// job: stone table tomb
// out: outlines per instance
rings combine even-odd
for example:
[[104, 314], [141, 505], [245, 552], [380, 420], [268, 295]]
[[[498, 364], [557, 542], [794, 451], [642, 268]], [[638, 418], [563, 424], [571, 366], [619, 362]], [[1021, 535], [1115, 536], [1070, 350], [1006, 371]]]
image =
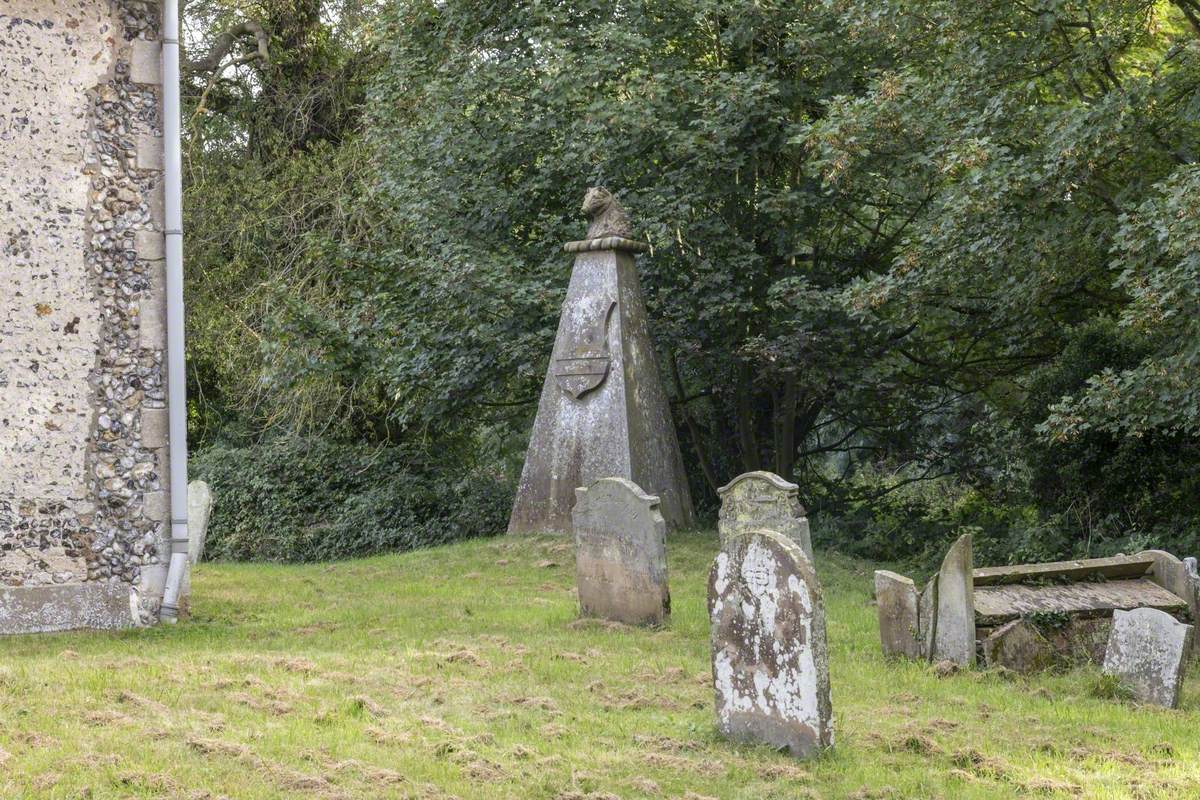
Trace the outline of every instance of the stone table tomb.
[[[1115, 612], [1154, 608], [1184, 623], [1194, 621], [1200, 611], [1200, 582], [1192, 577], [1185, 563], [1167, 552], [1150, 550], [1135, 555], [972, 569], [969, 537], [963, 537], [950, 549], [942, 568], [919, 596], [915, 618], [912, 610], [915, 587], [909, 589], [902, 576], [883, 571], [875, 573], [881, 641], [885, 654], [972, 663], [979, 652], [988, 666], [1002, 666], [1024, 672], [1083, 660], [1103, 664]], [[908, 629], [917, 631], [917, 643], [904, 638]]]

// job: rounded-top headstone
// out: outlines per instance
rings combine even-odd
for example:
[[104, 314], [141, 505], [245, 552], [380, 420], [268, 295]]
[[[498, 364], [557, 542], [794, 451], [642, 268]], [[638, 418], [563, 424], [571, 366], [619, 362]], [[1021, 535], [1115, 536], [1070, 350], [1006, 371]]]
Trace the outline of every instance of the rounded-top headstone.
[[804, 759], [833, 744], [833, 736], [824, 609], [820, 587], [811, 561], [794, 541], [773, 531], [759, 529], [728, 540], [710, 570], [708, 599], [711, 625], [712, 662], [718, 728], [730, 738], [769, 744]]
[[1139, 701], [1169, 708], [1178, 707], [1188, 654], [1193, 634], [1193, 626], [1181, 622], [1160, 609], [1139, 608], [1128, 611], [1115, 610], [1103, 667], [1105, 673], [1116, 676], [1120, 681]]
[[811, 560], [813, 556], [810, 531], [805, 509], [798, 500], [798, 486], [769, 471], [752, 471], [740, 475], [718, 490], [721, 501], [718, 530], [721, 541], [725, 542], [728, 538], [754, 530], [763, 529], [775, 531], [795, 541]]
[[581, 613], [628, 624], [662, 624], [669, 614], [670, 606], [666, 553], [666, 523], [660, 511], [660, 498], [647, 494], [631, 481], [616, 476], [598, 480], [586, 488], [577, 489], [573, 518], [576, 552], [577, 582]]

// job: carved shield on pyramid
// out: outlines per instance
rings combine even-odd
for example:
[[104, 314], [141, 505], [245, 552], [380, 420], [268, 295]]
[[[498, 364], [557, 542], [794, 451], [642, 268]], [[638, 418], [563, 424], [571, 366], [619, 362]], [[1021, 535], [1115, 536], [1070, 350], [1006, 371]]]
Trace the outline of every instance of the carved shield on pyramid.
[[596, 302], [581, 304], [572, 309], [569, 330], [570, 336], [555, 359], [554, 374], [557, 383], [562, 390], [576, 400], [604, 383], [610, 368], [610, 355], [608, 343], [608, 326], [617, 302], [598, 298]]

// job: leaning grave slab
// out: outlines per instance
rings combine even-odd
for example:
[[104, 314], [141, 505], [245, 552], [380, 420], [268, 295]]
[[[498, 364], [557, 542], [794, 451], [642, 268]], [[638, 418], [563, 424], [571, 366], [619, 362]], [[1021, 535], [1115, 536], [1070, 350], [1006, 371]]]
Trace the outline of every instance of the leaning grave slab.
[[[937, 661], [948, 656], [939, 650], [937, 633], [950, 613], [959, 621], [969, 614], [974, 624], [974, 644], [988, 666], [1003, 666], [1024, 672], [1074, 660], [1103, 664], [1114, 611], [1147, 608], [1163, 611], [1183, 622], [1192, 622], [1200, 612], [1200, 586], [1183, 562], [1169, 553], [1153, 550], [1127, 556], [970, 569], [970, 605], [960, 597], [952, 602], [937, 593], [946, 568], [931, 580], [920, 600], [917, 623], [920, 657]], [[878, 592], [877, 599], [884, 654], [912, 657], [896, 622], [911, 620], [911, 598], [903, 592]], [[877, 585], [891, 586], [899, 576], [887, 572], [877, 579]], [[1032, 625], [1013, 625], [1020, 620]], [[962, 564], [955, 564], [959, 576]]]
[[932, 624], [932, 656], [934, 660], [947, 660], [962, 666], [974, 666], [976, 658], [976, 639], [978, 627], [972, 610], [975, 604], [974, 583], [972, 579], [972, 540], [970, 535], [963, 535], [949, 549], [938, 572], [926, 590], [934, 590]]

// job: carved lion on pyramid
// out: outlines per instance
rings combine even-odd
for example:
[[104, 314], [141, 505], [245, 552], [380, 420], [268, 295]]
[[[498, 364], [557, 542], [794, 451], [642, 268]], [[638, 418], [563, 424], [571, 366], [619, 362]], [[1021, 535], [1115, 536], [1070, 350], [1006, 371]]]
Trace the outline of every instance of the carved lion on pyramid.
[[591, 187], [584, 197], [582, 209], [592, 219], [585, 238], [592, 239], [608, 237], [633, 238], [633, 229], [628, 214], [611, 192], [602, 187]]

